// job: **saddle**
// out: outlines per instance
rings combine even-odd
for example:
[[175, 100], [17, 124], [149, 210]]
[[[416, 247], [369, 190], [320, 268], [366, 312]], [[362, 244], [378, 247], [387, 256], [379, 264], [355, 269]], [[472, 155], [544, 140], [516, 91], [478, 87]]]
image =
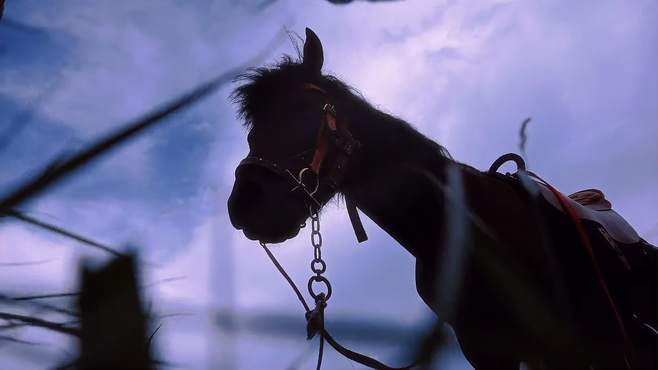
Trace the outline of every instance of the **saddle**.
[[[508, 173], [502, 176], [507, 179], [514, 179], [514, 183], [533, 196], [543, 199], [548, 205], [572, 220], [578, 232], [583, 246], [589, 255], [601, 288], [608, 300], [624, 342], [626, 363], [629, 367], [628, 359], [632, 357], [639, 363], [641, 368], [655, 368], [655, 348], [658, 332], [655, 327], [656, 317], [656, 286], [655, 279], [657, 248], [643, 240], [626, 220], [613, 210], [611, 204], [600, 189], [588, 189], [576, 192], [567, 197], [534, 173], [527, 171], [523, 159], [516, 154], [510, 153], [502, 156], [493, 163], [489, 170], [489, 175], [500, 176], [497, 169], [506, 161], [514, 161], [517, 165], [517, 172], [513, 175]], [[599, 267], [599, 263], [586, 230], [594, 227], [607, 241], [608, 246], [614, 250], [622, 263], [631, 274], [633, 283], [625, 287], [631, 293], [626, 297], [630, 306], [623, 316]], [[618, 244], [627, 245], [622, 249]], [[629, 334], [633, 335], [632, 342]]]
[[[518, 155], [514, 153], [507, 153], [498, 158], [490, 167], [488, 171], [490, 175], [497, 176], [498, 170], [505, 162], [512, 161], [516, 163], [518, 172], [513, 175], [507, 174], [506, 177], [510, 177], [520, 181], [523, 187], [534, 194], [538, 192], [543, 199], [554, 208], [567, 216], [589, 221], [596, 223], [604, 237], [615, 247], [614, 241], [624, 244], [633, 244], [643, 241], [635, 230], [617, 213], [612, 209], [612, 205], [605, 197], [602, 191], [595, 189], [589, 189], [576, 192], [566, 197], [547, 182], [535, 174], [527, 170], [524, 160]], [[523, 178], [531, 180], [529, 185]], [[526, 174], [520, 177], [519, 172]], [[568, 214], [571, 210], [573, 215]], [[569, 212], [565, 207], [570, 208]]]
[[[587, 189], [572, 194], [564, 198], [572, 207], [581, 220], [587, 220], [598, 224], [610, 238], [619, 243], [626, 244], [634, 244], [640, 242], [641, 238], [632, 227], [625, 219], [612, 209], [611, 203], [606, 199], [604, 193], [597, 189]], [[544, 199], [556, 209], [563, 213], [566, 213], [556, 196], [542, 180], [531, 177], [538, 185], [541, 194]]]

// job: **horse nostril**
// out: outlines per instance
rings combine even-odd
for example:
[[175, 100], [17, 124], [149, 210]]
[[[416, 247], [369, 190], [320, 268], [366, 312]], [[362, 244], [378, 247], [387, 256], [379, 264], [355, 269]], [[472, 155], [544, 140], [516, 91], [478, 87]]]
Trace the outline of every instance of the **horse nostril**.
[[245, 181], [245, 183], [241, 186], [243, 187], [242, 191], [246, 198], [258, 198], [262, 195], [263, 191], [262, 187], [258, 182], [252, 181]]
[[264, 190], [261, 184], [248, 178], [244, 178], [236, 182], [228, 201], [229, 216], [233, 225], [237, 228], [243, 227], [250, 217], [253, 217], [258, 211], [254, 209], [258, 204], [262, 202], [264, 194]]
[[250, 210], [257, 204], [262, 200], [264, 192], [262, 186], [258, 183], [254, 181], [245, 181], [241, 186], [238, 195], [238, 203], [240, 207], [246, 210]]

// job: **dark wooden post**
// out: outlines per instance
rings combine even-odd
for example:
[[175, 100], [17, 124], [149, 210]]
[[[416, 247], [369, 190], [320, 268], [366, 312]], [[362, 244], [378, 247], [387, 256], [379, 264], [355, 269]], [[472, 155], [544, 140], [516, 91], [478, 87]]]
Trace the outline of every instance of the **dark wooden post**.
[[80, 339], [81, 353], [77, 368], [82, 369], [152, 369], [153, 365], [150, 358], [146, 332], [147, 328], [147, 321], [141, 305], [136, 275], [137, 271], [134, 256], [116, 258], [107, 265], [95, 271], [88, 266], [82, 266], [82, 287], [79, 302], [79, 309], [81, 317]]

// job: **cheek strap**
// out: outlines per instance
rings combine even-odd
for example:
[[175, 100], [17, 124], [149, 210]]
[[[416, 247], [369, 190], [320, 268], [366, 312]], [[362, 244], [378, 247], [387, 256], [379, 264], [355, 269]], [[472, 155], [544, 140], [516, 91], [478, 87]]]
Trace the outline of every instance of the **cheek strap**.
[[360, 243], [366, 241], [368, 238], [359, 215], [356, 205], [348, 196], [345, 199], [349, 218], [358, 242]]
[[[317, 134], [315, 151], [310, 166], [311, 170], [319, 177], [324, 163], [329, 151], [330, 143], [336, 150], [336, 154], [333, 162], [333, 166], [326, 170], [327, 178], [329, 185], [336, 189], [342, 178], [348, 166], [350, 157], [353, 153], [360, 145], [358, 141], [354, 139], [348, 128], [348, 123], [345, 121], [337, 121], [335, 108], [330, 102], [325, 91], [321, 88], [313, 84], [305, 84], [304, 88], [308, 90], [318, 91], [325, 96], [325, 103], [323, 107], [323, 119]], [[365, 242], [368, 238], [359, 215], [356, 205], [349, 197], [346, 197], [346, 206], [350, 220], [358, 242]]]

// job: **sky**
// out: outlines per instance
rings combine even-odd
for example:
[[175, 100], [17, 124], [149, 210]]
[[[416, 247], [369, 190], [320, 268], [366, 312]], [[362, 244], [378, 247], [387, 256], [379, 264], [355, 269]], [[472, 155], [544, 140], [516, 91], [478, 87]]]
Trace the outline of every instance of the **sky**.
[[[518, 151], [518, 128], [525, 117], [531, 117], [526, 148], [529, 168], [566, 193], [588, 188], [601, 188], [616, 209], [650, 242], [658, 243], [658, 216], [652, 206], [658, 204], [658, 47], [658, 3], [649, 0], [556, 2], [552, 1], [429, 1], [355, 2], [340, 7], [325, 1], [265, 0], [59, 1], [7, 0], [0, 28], [0, 132], [12, 131], [12, 140], [0, 147], [0, 197], [60, 155], [71, 152], [213, 76], [243, 64], [278, 40], [281, 28], [303, 35], [305, 26], [313, 29], [324, 43], [324, 72], [334, 74], [358, 89], [375, 107], [403, 118], [427, 136], [447, 147], [455, 159], [483, 170], [501, 154]], [[189, 369], [285, 367], [304, 354], [306, 368], [313, 365], [315, 343], [304, 340], [303, 313], [295, 297], [258, 245], [231, 228], [226, 207], [238, 161], [247, 153], [245, 134], [228, 95], [236, 85], [231, 83], [197, 105], [118, 150], [22, 208], [28, 214], [122, 249], [135, 249], [145, 263], [141, 275], [147, 299], [159, 314], [180, 314], [161, 319], [162, 327], [156, 338], [159, 357]], [[364, 220], [370, 241], [357, 246], [343, 204], [331, 204], [322, 215], [324, 250], [334, 293], [326, 315], [352, 322], [381, 322], [404, 328], [422, 328], [434, 319], [415, 291], [413, 258], [370, 220]], [[74, 291], [81, 261], [105, 261], [107, 256], [78, 243], [5, 219], [0, 224], [0, 292], [16, 295]], [[0, 345], [0, 361], [13, 369], [47, 368], [75, 353], [75, 342], [37, 329], [20, 332], [20, 338], [41, 342], [36, 348], [8, 342]], [[247, 331], [229, 336], [218, 323], [219, 312], [235, 312], [246, 318], [269, 314], [287, 315], [302, 322], [299, 336], [273, 336]], [[296, 238], [271, 248], [296, 282], [306, 282], [311, 251], [307, 229]], [[407, 340], [377, 345], [348, 340], [346, 344], [399, 366], [412, 344]], [[466, 365], [454, 342], [438, 362], [442, 369], [463, 369]], [[261, 64], [274, 63], [285, 53], [295, 55], [295, 47], [286, 39], [278, 42]], [[326, 369], [360, 368], [327, 349]], [[36, 261], [40, 264], [16, 266], [7, 264]], [[12, 125], [18, 116], [25, 118], [22, 126]]]

